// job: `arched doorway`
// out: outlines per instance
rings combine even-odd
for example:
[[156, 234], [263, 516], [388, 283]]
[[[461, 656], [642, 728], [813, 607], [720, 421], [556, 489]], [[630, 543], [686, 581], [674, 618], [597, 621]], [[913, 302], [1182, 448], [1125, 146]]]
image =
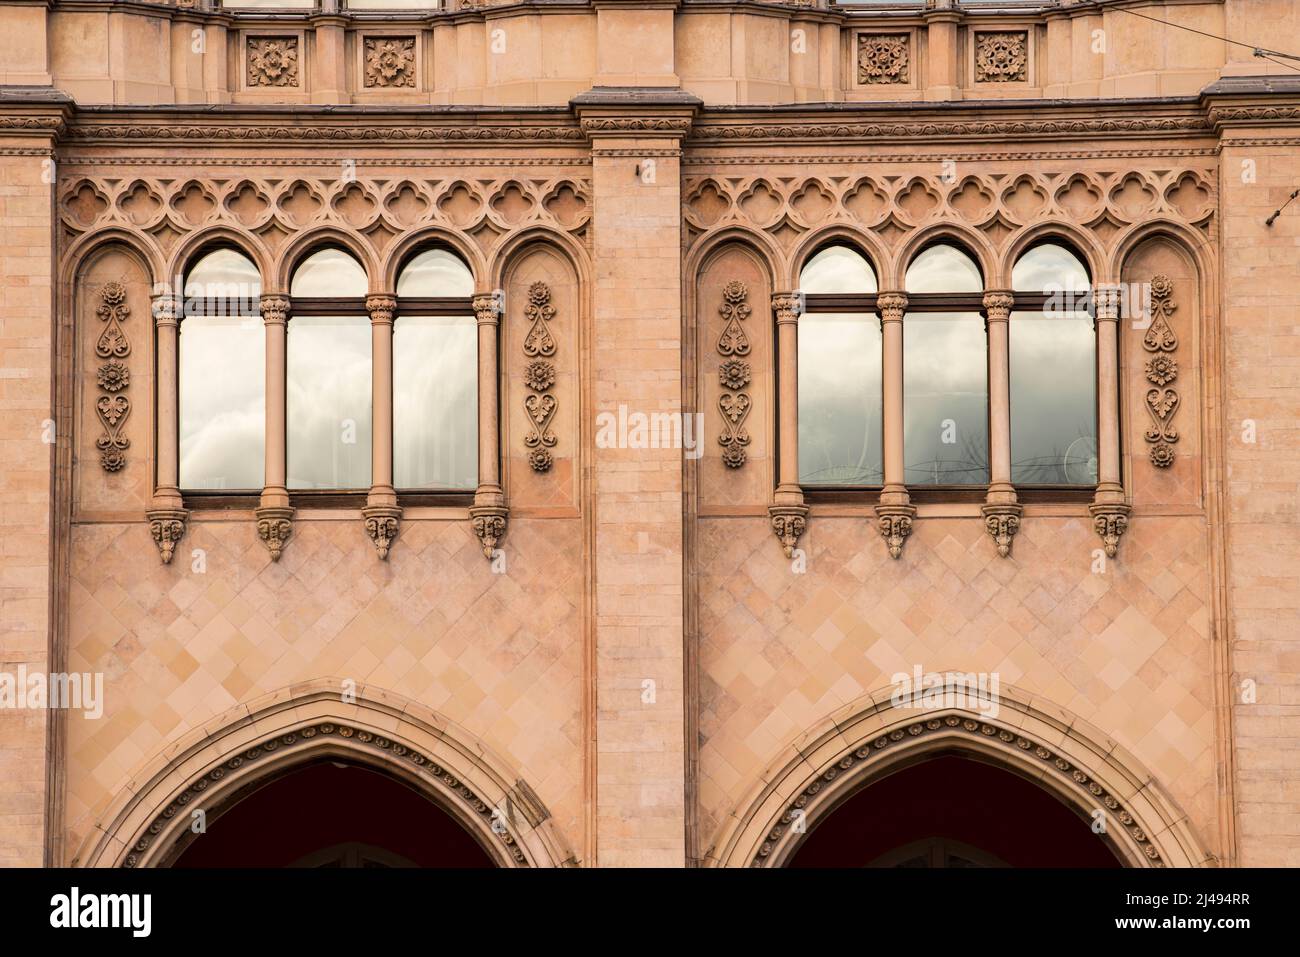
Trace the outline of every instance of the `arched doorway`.
[[858, 789], [820, 819], [794, 850], [788, 867], [1089, 867], [1118, 867], [1122, 865], [1106, 843], [1076, 812], [1044, 789], [1017, 774], [958, 753], [933, 756], [901, 768]]
[[318, 760], [299, 766], [237, 793], [209, 813], [204, 834], [187, 833], [164, 863], [179, 868], [259, 867], [370, 868], [413, 867], [483, 868], [496, 866], [492, 857], [458, 821], [427, 797], [398, 779], [364, 765], [336, 760]]

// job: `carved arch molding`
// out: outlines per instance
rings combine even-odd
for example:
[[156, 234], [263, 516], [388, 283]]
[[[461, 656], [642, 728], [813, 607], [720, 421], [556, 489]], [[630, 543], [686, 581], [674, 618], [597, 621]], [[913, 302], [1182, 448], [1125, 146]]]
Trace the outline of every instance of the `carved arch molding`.
[[341, 704], [338, 682], [317, 681], [292, 697], [276, 692], [216, 720], [221, 729], [208, 735], [198, 730], [154, 760], [135, 780], [145, 782], [138, 790], [127, 787], [94, 826], [71, 864], [75, 866], [138, 868], [164, 865], [189, 833], [195, 809], [218, 809], [232, 799], [286, 771], [322, 757], [343, 758], [375, 768], [405, 781], [454, 817], [501, 867], [570, 866], [574, 861], [555, 829], [550, 813], [535, 792], [477, 739], [417, 703], [386, 693], [359, 691], [355, 704]]
[[[1031, 707], [1031, 695], [1005, 685], [997, 717], [964, 708], [894, 708], [887, 693], [865, 697], [857, 711], [816, 728], [760, 775], [760, 784], [731, 814], [705, 858], [709, 866], [780, 867], [792, 857], [802, 837], [849, 796], [903, 763], [941, 752], [964, 751], [1036, 782], [1091, 822], [1099, 810], [1107, 828], [1103, 839], [1120, 860], [1130, 867], [1212, 866], [1218, 862], [1198, 840], [1185, 814], [1137, 759], [1062, 711], [1056, 716]], [[939, 691], [965, 693], [961, 687], [947, 686]]]
[[[945, 175], [941, 157], [925, 164], [936, 172], [928, 175], [882, 173], [863, 176], [716, 174], [686, 176], [682, 187], [688, 250], [715, 231], [738, 225], [769, 234], [786, 253], [793, 253], [804, 234], [834, 223], [866, 231], [889, 255], [903, 247], [919, 230], [937, 223], [962, 224], [982, 237], [992, 251], [1002, 252], [1011, 238], [1034, 226], [1065, 222], [1093, 236], [1099, 249], [1110, 251], [1132, 226], [1159, 218], [1185, 224], [1210, 241], [1217, 202], [1216, 171], [1211, 168], [1189, 168], [1170, 158], [1167, 169], [1130, 168], [1109, 172], [1077, 171], [1004, 173], [990, 172], [962, 173], [965, 164], [957, 164]], [[892, 263], [876, 263], [882, 283], [887, 283]]]
[[[481, 262], [490, 262], [511, 237], [525, 231], [553, 232], [585, 245], [591, 212], [589, 180], [572, 176], [426, 177], [289, 176], [277, 178], [241, 175], [223, 176], [86, 176], [70, 161], [59, 183], [57, 195], [63, 247], [74, 258], [105, 229], [137, 238], [144, 257], [158, 271], [181, 273], [180, 250], [192, 251], [191, 237], [212, 232], [215, 241], [238, 239], [263, 270], [262, 318], [268, 319], [268, 310], [283, 323], [287, 304], [276, 278], [287, 275], [285, 256], [302, 248], [291, 241], [303, 233], [332, 230], [365, 245], [378, 274], [369, 278], [373, 290], [396, 273], [392, 259], [411, 235], [437, 230], [456, 238], [464, 249], [478, 251]], [[125, 438], [117, 438], [131, 405], [121, 392], [129, 380], [121, 351], [99, 356], [110, 361], [99, 372], [106, 393], [95, 406], [107, 432], [100, 443], [105, 469], [120, 470], [125, 463]], [[170, 507], [149, 509], [151, 531], [164, 563], [169, 562], [186, 526], [187, 512]], [[258, 532], [276, 560], [290, 533], [291, 509], [273, 507], [259, 517]], [[473, 529], [489, 557], [505, 530], [504, 509], [494, 505], [472, 519]], [[388, 508], [383, 515], [366, 515], [364, 525], [382, 560], [396, 534], [396, 519]], [[545, 472], [555, 438], [547, 429], [556, 399], [549, 392], [529, 399], [550, 409], [539, 423], [541, 447], [534, 451], [532, 467]], [[99, 309], [102, 318], [107, 310], [122, 347], [130, 351], [120, 326], [129, 313], [124, 305], [105, 302]], [[183, 289], [171, 289], [155, 299], [155, 313], [167, 312], [173, 325]], [[392, 289], [366, 299], [372, 315], [386, 306], [392, 320]], [[184, 282], [182, 275], [152, 276], [157, 289]], [[478, 283], [487, 283], [490, 270], [481, 267]]]

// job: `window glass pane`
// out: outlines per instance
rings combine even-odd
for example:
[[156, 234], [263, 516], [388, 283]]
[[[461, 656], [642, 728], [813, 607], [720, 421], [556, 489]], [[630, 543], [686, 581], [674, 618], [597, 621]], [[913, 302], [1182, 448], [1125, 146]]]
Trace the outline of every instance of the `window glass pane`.
[[819, 294], [840, 293], [872, 293], [877, 291], [877, 281], [874, 271], [866, 259], [854, 250], [843, 246], [833, 246], [821, 250], [806, 263], [800, 274], [800, 290], [805, 293]]
[[204, 255], [190, 270], [185, 282], [184, 293], [187, 300], [197, 301], [186, 305], [186, 313], [192, 313], [202, 310], [202, 303], [196, 300], [219, 299], [226, 307], [215, 311], [222, 315], [242, 315], [257, 316], [261, 313], [258, 299], [261, 293], [261, 279], [257, 268], [250, 258], [235, 249], [221, 248]]
[[920, 293], [947, 293], [980, 292], [984, 286], [979, 269], [974, 260], [965, 252], [954, 246], [942, 244], [929, 247], [917, 255], [909, 265], [905, 278], [905, 291]]
[[1096, 384], [1095, 334], [1091, 318], [1085, 313], [1043, 313], [1013, 311], [1009, 324], [1012, 481], [1016, 484], [1041, 484], [1096, 485], [1097, 479]]
[[300, 316], [291, 318], [288, 327], [287, 390], [287, 430], [288, 486], [300, 489], [368, 489], [371, 479], [371, 328], [367, 317], [316, 317]]
[[1085, 290], [1090, 284], [1088, 273], [1083, 263], [1072, 251], [1058, 244], [1046, 243], [1026, 251], [1017, 261], [1012, 272], [1012, 289], [1018, 291]]
[[327, 248], [312, 254], [299, 265], [293, 275], [290, 291], [291, 297], [365, 297], [368, 288], [365, 272], [357, 261], [347, 253], [339, 249]]
[[877, 485], [883, 484], [881, 363], [883, 358], [879, 320], [873, 315], [808, 313], [800, 317], [798, 338], [799, 464], [800, 484]]
[[463, 261], [447, 250], [435, 248], [423, 251], [414, 257], [402, 268], [397, 281], [397, 295], [415, 297], [468, 297], [474, 295], [474, 281], [470, 271]]
[[396, 319], [394, 331], [394, 485], [400, 489], [474, 489], [477, 484], [477, 325], [474, 316], [446, 317], [409, 316]]
[[908, 313], [904, 320], [904, 360], [905, 482], [910, 485], [985, 485], [988, 481], [987, 381], [986, 338], [981, 315], [969, 313]]
[[260, 490], [264, 482], [265, 373], [264, 368], [265, 335], [260, 317], [188, 316], [181, 321], [179, 347], [179, 481], [182, 488]]

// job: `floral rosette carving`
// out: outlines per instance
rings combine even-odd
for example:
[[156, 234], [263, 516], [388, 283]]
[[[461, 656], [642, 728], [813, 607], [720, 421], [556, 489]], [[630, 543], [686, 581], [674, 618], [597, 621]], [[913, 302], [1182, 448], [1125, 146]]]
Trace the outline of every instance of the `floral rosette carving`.
[[1142, 339], [1143, 349], [1152, 354], [1145, 364], [1144, 375], [1152, 387], [1146, 391], [1145, 404], [1153, 425], [1144, 432], [1144, 439], [1150, 444], [1149, 456], [1154, 467], [1171, 468], [1176, 458], [1173, 446], [1179, 440], [1179, 433], [1173, 426], [1173, 418], [1181, 402], [1179, 392], [1170, 386], [1178, 377], [1178, 366], [1173, 354], [1180, 344], [1170, 321], [1177, 304], [1173, 300], [1173, 282], [1166, 275], [1155, 275], [1150, 284], [1150, 323]]
[[976, 81], [981, 82], [1017, 82], [1027, 80], [1028, 44], [1027, 32], [981, 32], [976, 35]]
[[415, 39], [411, 37], [396, 37], [392, 38], [366, 37], [365, 42], [365, 87], [408, 88], [415, 86]]
[[131, 347], [124, 328], [129, 312], [126, 289], [122, 283], [114, 281], [105, 284], [101, 292], [101, 301], [95, 313], [105, 326], [96, 342], [95, 355], [102, 361], [97, 370], [96, 379], [102, 394], [97, 397], [94, 407], [104, 431], [95, 443], [100, 452], [102, 468], [109, 472], [117, 472], [124, 468], [130, 442], [123, 431], [131, 410], [131, 400], [125, 393], [130, 381], [129, 368], [122, 360], [130, 354]]
[[528, 299], [525, 315], [530, 323], [530, 329], [522, 347], [525, 356], [533, 360], [525, 367], [524, 384], [531, 391], [524, 399], [524, 405], [530, 424], [523, 441], [529, 453], [528, 458], [531, 469], [539, 473], [549, 471], [554, 462], [551, 450], [559, 440], [551, 427], [559, 404], [552, 390], [556, 381], [556, 367], [546, 359], [555, 355], [557, 345], [548, 325], [555, 315], [549, 286], [539, 281], [529, 286]]
[[905, 34], [860, 35], [858, 39], [858, 83], [870, 85], [907, 83], [908, 79], [908, 65], [909, 61], [908, 40]]
[[725, 360], [719, 367], [719, 380], [723, 390], [718, 399], [718, 407], [722, 417], [722, 429], [718, 440], [723, 449], [723, 463], [730, 468], [740, 468], [746, 461], [746, 447], [752, 440], [744, 424], [752, 405], [752, 397], [742, 390], [753, 380], [750, 364], [736, 357], [747, 355], [750, 350], [750, 344], [741, 323], [752, 311], [747, 302], [748, 290], [743, 282], [731, 281], [723, 289], [723, 302], [719, 310], [724, 322], [717, 345], [717, 351]]
[[298, 37], [249, 37], [248, 41], [247, 56], [248, 85], [255, 87], [298, 87]]

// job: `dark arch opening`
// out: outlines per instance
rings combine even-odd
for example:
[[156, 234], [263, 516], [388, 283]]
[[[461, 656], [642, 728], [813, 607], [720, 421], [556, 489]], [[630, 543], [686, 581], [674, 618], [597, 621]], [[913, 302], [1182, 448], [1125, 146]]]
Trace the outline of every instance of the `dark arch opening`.
[[905, 767], [858, 790], [814, 826], [791, 857], [788, 867], [884, 867], [981, 866], [1102, 868], [1122, 866], [1119, 860], [1086, 820], [1047, 791], [1012, 772], [963, 756], [948, 753]]
[[470, 868], [492, 867], [496, 864], [475, 838], [445, 810], [400, 780], [370, 768], [326, 759], [297, 768], [230, 800], [228, 804], [210, 815], [205, 833], [192, 837], [173, 858], [172, 867], [191, 868], [255, 867], [425, 867]]

